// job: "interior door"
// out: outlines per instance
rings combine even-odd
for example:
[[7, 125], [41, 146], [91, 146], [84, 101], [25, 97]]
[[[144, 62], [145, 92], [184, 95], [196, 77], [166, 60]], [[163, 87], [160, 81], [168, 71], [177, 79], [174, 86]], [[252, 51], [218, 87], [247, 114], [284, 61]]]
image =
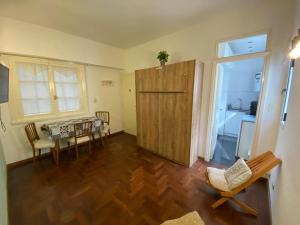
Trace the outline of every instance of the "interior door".
[[218, 134], [223, 135], [224, 127], [225, 123], [226, 103], [226, 99], [224, 99], [223, 91], [224, 81], [224, 69], [222, 66], [222, 64], [218, 64], [217, 67], [217, 74], [216, 81], [217, 83], [216, 88], [217, 86], [216, 93], [216, 108], [214, 114], [214, 124], [212, 132], [212, 140], [211, 138], [212, 144], [212, 149], [210, 153], [210, 159], [212, 159], [214, 155], [215, 150], [217, 143]]

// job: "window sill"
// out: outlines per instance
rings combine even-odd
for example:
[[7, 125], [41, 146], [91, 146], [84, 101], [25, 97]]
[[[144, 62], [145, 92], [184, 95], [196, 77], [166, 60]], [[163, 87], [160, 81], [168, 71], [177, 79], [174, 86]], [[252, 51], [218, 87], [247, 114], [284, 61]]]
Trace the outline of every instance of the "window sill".
[[81, 111], [79, 112], [68, 113], [57, 115], [45, 115], [35, 116], [31, 116], [16, 120], [11, 121], [11, 124], [14, 125], [20, 125], [25, 124], [31, 122], [40, 122], [44, 121], [45, 123], [48, 122], [56, 121], [64, 119], [72, 119], [83, 116], [87, 116], [89, 112], [85, 111]]

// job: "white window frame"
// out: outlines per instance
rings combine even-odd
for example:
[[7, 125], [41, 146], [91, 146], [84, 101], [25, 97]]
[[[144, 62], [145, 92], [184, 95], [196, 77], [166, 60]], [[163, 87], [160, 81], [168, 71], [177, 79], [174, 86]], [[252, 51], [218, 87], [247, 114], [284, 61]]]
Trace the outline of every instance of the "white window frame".
[[[30, 121], [41, 121], [46, 120], [57, 119], [65, 117], [80, 116], [84, 115], [88, 113], [88, 103], [86, 86], [85, 71], [84, 66], [80, 64], [74, 63], [70, 63], [62, 61], [51, 60], [45, 59], [24, 57], [14, 56], [9, 57], [10, 71], [10, 81], [9, 94], [10, 98], [9, 103], [9, 107], [11, 118], [13, 124], [24, 123]], [[21, 98], [19, 82], [19, 78], [16, 69], [16, 63], [18, 62], [25, 63], [40, 64], [48, 66], [48, 77], [49, 87], [51, 99], [51, 112], [47, 114], [29, 115], [24, 115], [23, 111], [23, 107]], [[78, 72], [78, 78], [80, 101], [80, 108], [78, 111], [58, 112], [58, 105], [56, 99], [56, 94], [53, 71], [53, 67], [62, 67], [76, 69]]]
[[287, 120], [288, 111], [290, 95], [291, 90], [292, 86], [294, 72], [295, 64], [295, 59], [291, 59], [289, 63], [288, 72], [288, 74], [286, 86], [282, 91], [283, 99], [281, 115], [280, 120], [281, 118], [281, 125], [284, 125]]

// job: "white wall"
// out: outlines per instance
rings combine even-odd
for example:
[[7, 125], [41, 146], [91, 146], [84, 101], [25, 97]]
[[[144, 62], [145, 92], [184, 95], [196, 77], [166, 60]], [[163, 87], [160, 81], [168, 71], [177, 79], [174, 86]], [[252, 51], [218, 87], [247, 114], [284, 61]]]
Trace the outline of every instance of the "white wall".
[[[283, 160], [282, 166], [273, 171], [271, 175], [270, 190], [272, 213], [272, 225], [280, 225], [284, 224], [293, 225], [298, 225], [300, 220], [299, 217], [299, 207], [300, 197], [299, 193], [300, 187], [300, 181], [299, 177], [300, 165], [299, 161], [300, 157], [300, 150], [299, 152], [300, 141], [299, 137], [300, 131], [300, 119], [299, 115], [300, 109], [300, 58], [296, 62], [296, 67], [291, 92], [287, 120], [284, 126], [279, 129], [278, 139], [276, 149], [276, 155]], [[298, 4], [295, 31], [300, 28], [300, 0], [297, 0]], [[272, 184], [276, 185], [274, 191], [272, 189]]]
[[[120, 71], [113, 69], [104, 68], [92, 66], [87, 66], [86, 69], [87, 82], [89, 101], [89, 105], [90, 113], [93, 114], [97, 111], [110, 111], [110, 124], [111, 132], [114, 133], [123, 130], [122, 125], [122, 117], [121, 94], [121, 76]], [[113, 82], [113, 86], [103, 86], [102, 83], [103, 80], [109, 80]]]
[[264, 58], [255, 58], [253, 59], [249, 59], [236, 62], [228, 63], [224, 63], [225, 73], [228, 77], [226, 85], [225, 83], [223, 84], [227, 86], [227, 88], [223, 90], [226, 92], [222, 95], [226, 95], [227, 103], [232, 105], [234, 108], [239, 107], [240, 103], [238, 98], [242, 99], [242, 109], [250, 109], [250, 105], [251, 101], [257, 101], [259, 94], [255, 89], [255, 73], [263, 71], [264, 62]]
[[135, 90], [136, 92], [135, 85], [135, 78], [136, 77], [131, 74], [127, 74], [123, 73], [121, 77], [122, 83], [122, 95], [121, 93], [122, 99], [122, 104], [123, 124], [123, 128], [126, 128], [126, 132], [133, 135], [136, 135], [136, 99]]
[[[292, 20], [291, 15], [293, 11], [293, 1], [272, 0], [259, 3], [259, 5], [254, 4], [250, 7], [238, 10], [227, 10], [221, 13], [202, 19], [198, 24], [188, 28], [135, 47], [128, 49], [125, 54], [125, 60], [126, 72], [133, 76], [134, 70], [157, 65], [156, 55], [159, 50], [167, 50], [170, 54], [170, 62], [175, 62], [190, 59], [199, 59], [205, 63], [202, 114], [201, 142], [202, 147], [199, 153], [200, 156], [204, 156], [207, 120], [208, 115], [209, 99], [211, 87], [211, 77], [212, 63], [215, 58], [216, 52], [216, 42], [221, 39], [229, 38], [267, 29], [271, 31], [270, 50], [272, 50], [269, 71], [266, 83], [266, 104], [261, 125], [264, 129], [260, 130], [258, 147], [255, 150], [259, 152], [269, 149], [274, 149], [277, 135], [277, 131], [280, 106], [279, 102], [281, 101], [280, 90], [283, 81], [282, 70], [282, 64], [285, 59], [287, 46], [289, 42], [292, 25]], [[123, 119], [126, 121], [135, 121], [134, 115], [132, 113]], [[123, 102], [127, 102], [126, 96], [124, 96]], [[129, 129], [125, 126], [125, 132]]]
[[[8, 225], [8, 220], [7, 201], [7, 184], [6, 167], [6, 163], [4, 158], [4, 154], [2, 146], [1, 139], [0, 140], [0, 210], [0, 225]], [[2, 132], [1, 130], [0, 132]]]
[[118, 48], [103, 44], [55, 30], [23, 22], [2, 17], [0, 17], [0, 53], [5, 52], [50, 58], [67, 60], [110, 67], [117, 68], [123, 68], [123, 50]]

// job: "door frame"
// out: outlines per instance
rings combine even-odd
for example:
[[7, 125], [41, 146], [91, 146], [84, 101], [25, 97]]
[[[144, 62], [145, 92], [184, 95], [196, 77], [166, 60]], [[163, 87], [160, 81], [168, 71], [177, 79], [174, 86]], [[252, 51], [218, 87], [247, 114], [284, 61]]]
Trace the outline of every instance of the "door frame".
[[[216, 104], [218, 81], [218, 64], [223, 63], [229, 62], [233, 62], [250, 59], [257, 58], [264, 58], [264, 64], [262, 74], [260, 91], [258, 104], [257, 109], [256, 123], [255, 132], [252, 149], [256, 149], [258, 144], [258, 139], [260, 131], [261, 125], [262, 110], [265, 103], [266, 94], [265, 91], [266, 80], [268, 79], [269, 72], [270, 51], [264, 51], [266, 52], [234, 56], [215, 59], [213, 63], [211, 84], [210, 97], [208, 120], [205, 152], [204, 157], [205, 161], [210, 162], [210, 154], [212, 151], [212, 140], [213, 132], [215, 121], [215, 114], [217, 105]], [[256, 153], [255, 150], [250, 153], [250, 158]]]

